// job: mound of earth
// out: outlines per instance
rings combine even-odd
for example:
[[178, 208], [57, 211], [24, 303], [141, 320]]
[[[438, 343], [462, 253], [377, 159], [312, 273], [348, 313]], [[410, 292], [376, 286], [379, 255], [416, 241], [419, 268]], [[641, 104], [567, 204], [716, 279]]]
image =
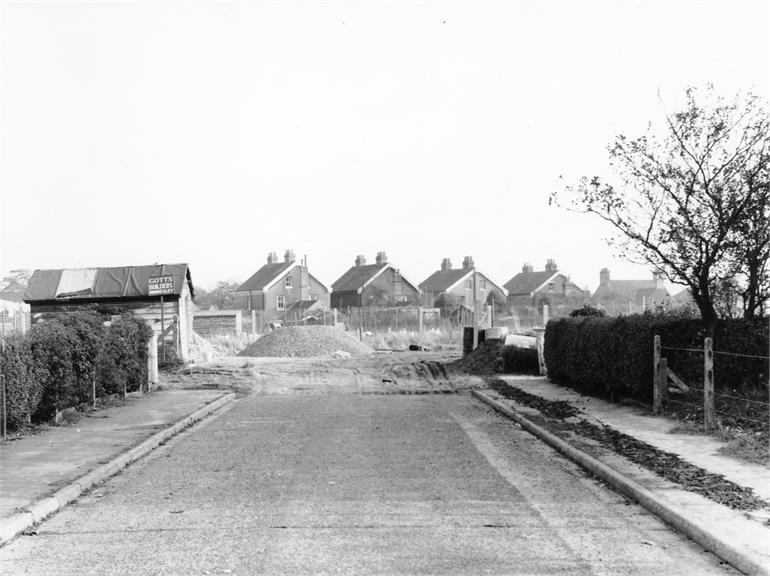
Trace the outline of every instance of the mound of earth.
[[502, 340], [492, 339], [483, 342], [472, 352], [459, 359], [452, 362], [446, 366], [452, 371], [483, 375], [495, 374], [495, 363], [499, 356], [502, 348]]
[[263, 336], [239, 353], [240, 356], [259, 357], [310, 357], [331, 355], [339, 351], [355, 356], [367, 355], [373, 352], [372, 348], [360, 342], [340, 329], [329, 326], [301, 326], [297, 327], [281, 327]]

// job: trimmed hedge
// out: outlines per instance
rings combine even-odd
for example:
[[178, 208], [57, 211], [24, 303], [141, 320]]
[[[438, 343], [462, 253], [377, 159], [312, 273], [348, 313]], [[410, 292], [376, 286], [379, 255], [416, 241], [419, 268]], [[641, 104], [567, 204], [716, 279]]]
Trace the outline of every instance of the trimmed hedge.
[[95, 388], [97, 396], [117, 392], [140, 390], [147, 377], [147, 355], [146, 346], [152, 334], [151, 329], [142, 321], [130, 316], [122, 316], [105, 328], [103, 317], [94, 312], [80, 311], [62, 314], [51, 320], [36, 325], [24, 336], [12, 336], [6, 340], [5, 350], [0, 357], [0, 382], [6, 385], [9, 427], [17, 429], [33, 423], [51, 419], [58, 411], [90, 402]]
[[538, 353], [536, 349], [522, 348], [511, 346], [503, 346], [501, 351], [502, 365], [502, 371], [506, 373], [535, 374], [539, 374], [539, 370]]
[[[566, 385], [588, 394], [606, 397], [628, 396], [650, 402], [653, 396], [653, 335], [660, 335], [669, 367], [686, 381], [699, 387], [703, 380], [703, 353], [665, 349], [672, 348], [702, 350], [706, 331], [699, 320], [674, 318], [664, 315], [642, 314], [610, 318], [586, 317], [556, 319], [549, 321], [545, 334], [544, 351], [549, 377], [555, 382]], [[768, 356], [768, 331], [767, 318], [754, 321], [738, 320], [719, 321], [714, 338], [714, 351], [749, 355]], [[768, 361], [757, 358], [738, 357], [715, 353], [715, 390], [754, 390], [765, 385], [768, 372]]]

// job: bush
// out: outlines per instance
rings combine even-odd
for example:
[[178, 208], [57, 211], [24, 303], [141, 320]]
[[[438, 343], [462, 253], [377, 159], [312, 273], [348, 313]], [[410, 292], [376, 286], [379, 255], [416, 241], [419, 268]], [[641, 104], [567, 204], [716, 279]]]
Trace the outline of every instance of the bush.
[[523, 348], [512, 346], [503, 346], [501, 354], [503, 372], [510, 373], [539, 374], [539, 369], [538, 354], [536, 349]]
[[33, 415], [37, 410], [43, 395], [43, 384], [36, 370], [28, 339], [18, 335], [14, 335], [5, 340], [5, 349], [1, 357], [0, 368], [0, 386], [4, 387], [7, 393], [6, 402], [8, 425], [12, 428], [17, 429], [22, 428], [31, 424]]
[[145, 322], [125, 313], [117, 319], [107, 328], [99, 361], [99, 379], [100, 391], [107, 394], [120, 393], [125, 394], [130, 391], [140, 391], [147, 380], [147, 344], [152, 334], [150, 327]]
[[[700, 387], [703, 377], [703, 353], [685, 351], [685, 349], [701, 351], [706, 333], [700, 320], [670, 317], [666, 315], [643, 314], [610, 318], [581, 317], [556, 319], [549, 322], [545, 334], [545, 357], [549, 375], [555, 382], [570, 386], [588, 394], [603, 396], [629, 396], [651, 402], [653, 394], [653, 338], [658, 333], [665, 348], [677, 348], [680, 350], [663, 350], [663, 356], [668, 358], [669, 367], [686, 381]], [[746, 355], [767, 356], [768, 334], [766, 321], [727, 320], [719, 322], [714, 339], [714, 351], [734, 352]], [[715, 354], [715, 387], [716, 391], [753, 389], [767, 378], [767, 360]]]
[[572, 311], [569, 315], [571, 317], [605, 317], [606, 315], [605, 311], [599, 308], [594, 307], [590, 305], [586, 304], [580, 308]]
[[151, 336], [151, 329], [142, 321], [130, 316], [120, 316], [106, 331], [101, 316], [94, 312], [79, 311], [59, 315], [45, 322], [34, 325], [27, 335], [8, 337], [0, 366], [0, 382], [7, 388], [8, 425], [17, 429], [36, 421], [48, 420], [64, 409], [92, 401], [95, 387], [96, 394], [141, 390], [143, 383], [147, 381], [147, 355], [146, 346]]

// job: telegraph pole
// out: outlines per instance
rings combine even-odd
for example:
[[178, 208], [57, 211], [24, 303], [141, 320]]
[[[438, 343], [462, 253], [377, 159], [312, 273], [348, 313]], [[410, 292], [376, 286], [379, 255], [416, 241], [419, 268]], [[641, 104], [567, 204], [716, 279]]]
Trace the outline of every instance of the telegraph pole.
[[473, 349], [475, 350], [478, 345], [478, 313], [477, 290], [477, 273], [474, 265], [472, 269], [473, 277], [473, 308], [472, 312], [473, 322]]

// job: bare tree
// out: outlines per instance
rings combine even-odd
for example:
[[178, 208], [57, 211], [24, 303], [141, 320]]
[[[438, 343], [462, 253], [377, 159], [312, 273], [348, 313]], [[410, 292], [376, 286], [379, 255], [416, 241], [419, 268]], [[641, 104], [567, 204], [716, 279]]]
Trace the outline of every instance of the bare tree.
[[[609, 147], [610, 165], [617, 178], [610, 182], [598, 177], [582, 178], [577, 186], [565, 186], [567, 201], [562, 204], [574, 210], [595, 214], [611, 225], [616, 233], [608, 241], [628, 260], [649, 265], [673, 282], [688, 287], [709, 333], [713, 334], [717, 319], [713, 290], [735, 275], [737, 254], [745, 253], [747, 234], [754, 235], [756, 231], [747, 224], [757, 204], [761, 187], [750, 185], [751, 179], [761, 178], [770, 146], [767, 114], [757, 97], [750, 95], [738, 96], [729, 102], [716, 95], [711, 86], [702, 92], [690, 87], [686, 93], [686, 104], [681, 111], [666, 115], [662, 131], [649, 128], [646, 135], [632, 139], [620, 134]], [[558, 203], [563, 192], [555, 192], [551, 199]]]

